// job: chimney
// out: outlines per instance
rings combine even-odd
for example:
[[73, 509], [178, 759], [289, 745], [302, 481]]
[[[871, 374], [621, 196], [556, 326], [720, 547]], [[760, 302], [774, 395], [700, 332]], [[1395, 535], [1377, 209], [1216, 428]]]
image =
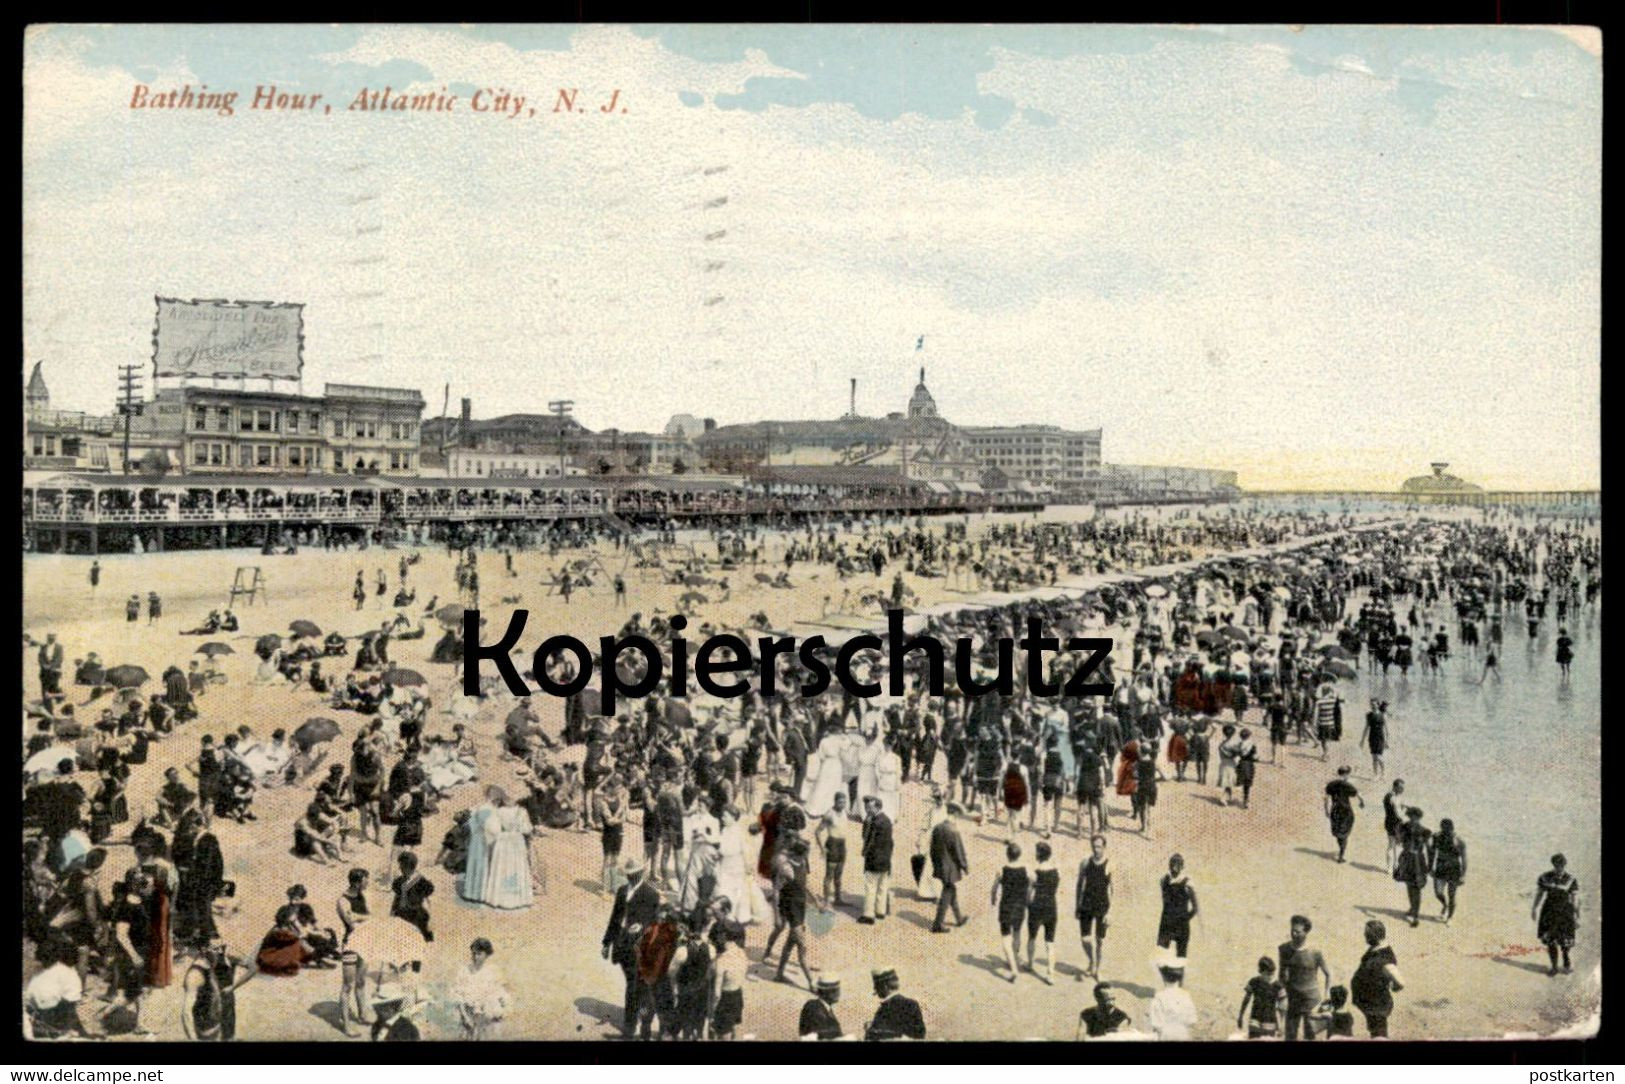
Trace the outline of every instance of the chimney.
[[705, 418], [703, 421], [703, 432], [712, 432], [717, 428], [717, 424], [714, 418]]
[[851, 386], [849, 416], [856, 417], [856, 388], [857, 382], [856, 378], [851, 378]]
[[466, 426], [471, 420], [471, 399], [467, 397], [461, 398], [461, 421]]

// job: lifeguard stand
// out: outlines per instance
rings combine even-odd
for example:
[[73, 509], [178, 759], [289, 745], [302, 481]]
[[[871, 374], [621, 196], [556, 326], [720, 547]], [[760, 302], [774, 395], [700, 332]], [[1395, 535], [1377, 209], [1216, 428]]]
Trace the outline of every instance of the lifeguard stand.
[[246, 598], [246, 604], [251, 605], [256, 601], [267, 602], [265, 581], [260, 566], [241, 566], [236, 569], [234, 580], [229, 593], [227, 608], [232, 609], [240, 597]]

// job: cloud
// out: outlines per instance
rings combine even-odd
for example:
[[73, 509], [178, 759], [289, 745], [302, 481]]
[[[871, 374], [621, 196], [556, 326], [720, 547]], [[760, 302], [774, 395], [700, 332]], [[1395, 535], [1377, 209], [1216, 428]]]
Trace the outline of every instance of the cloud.
[[[941, 69], [936, 87], [859, 94], [859, 62], [910, 44], [797, 43], [776, 29], [672, 30], [363, 27], [310, 33], [311, 51], [278, 53], [264, 63], [342, 100], [361, 85], [507, 87], [542, 107], [534, 121], [457, 116], [131, 116], [127, 82], [164, 57], [153, 41], [125, 56], [88, 32], [30, 44], [26, 67], [24, 343], [66, 405], [105, 410], [116, 366], [149, 355], [153, 293], [306, 301], [307, 379], [395, 383], [432, 392], [449, 380], [484, 413], [544, 409], [549, 398], [573, 397], [585, 425], [654, 429], [679, 410], [726, 421], [840, 415], [855, 376], [863, 411], [902, 410], [921, 361], [944, 415], [967, 424], [1030, 421], [1104, 429], [1107, 460], [1239, 467], [1254, 486], [1311, 475], [1354, 485], [1392, 485], [1436, 456], [1486, 484], [1569, 485], [1597, 479], [1600, 135], [1593, 60], [1555, 34], [1501, 54], [1424, 37], [1384, 67], [1363, 39], [1275, 38], [1230, 30], [1043, 39], [965, 30], [879, 78]], [[217, 80], [222, 59], [191, 37], [171, 58], [175, 78]], [[1407, 78], [1449, 84], [1424, 119], [1403, 98]], [[1344, 56], [1358, 69], [1305, 77], [1291, 62], [1295, 51], [1327, 65]], [[559, 86], [579, 87], [588, 115], [550, 113]], [[630, 108], [625, 116], [590, 115], [615, 89]]]

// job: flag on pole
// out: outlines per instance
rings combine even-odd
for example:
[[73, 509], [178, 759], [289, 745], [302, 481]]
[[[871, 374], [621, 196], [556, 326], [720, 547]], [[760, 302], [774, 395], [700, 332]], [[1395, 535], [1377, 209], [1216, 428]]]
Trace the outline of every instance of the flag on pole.
[[923, 350], [924, 335], [920, 335], [917, 340], [916, 350], [918, 351]]

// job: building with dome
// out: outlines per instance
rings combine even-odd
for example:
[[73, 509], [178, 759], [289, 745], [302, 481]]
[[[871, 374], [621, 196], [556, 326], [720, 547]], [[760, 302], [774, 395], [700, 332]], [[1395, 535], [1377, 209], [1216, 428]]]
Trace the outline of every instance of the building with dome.
[[924, 368], [904, 412], [892, 412], [880, 418], [857, 413], [854, 388], [852, 407], [843, 417], [827, 419], [768, 421], [719, 426], [706, 430], [692, 442], [701, 461], [710, 470], [738, 472], [764, 468], [862, 468], [871, 475], [888, 474], [900, 481], [936, 483], [970, 493], [979, 490], [983, 467], [962, 430], [942, 418], [926, 385]]
[[1430, 464], [1433, 473], [1409, 478], [1401, 485], [1400, 493], [1409, 501], [1415, 503], [1480, 504], [1485, 500], [1484, 488], [1445, 472], [1450, 463], [1439, 461]]

